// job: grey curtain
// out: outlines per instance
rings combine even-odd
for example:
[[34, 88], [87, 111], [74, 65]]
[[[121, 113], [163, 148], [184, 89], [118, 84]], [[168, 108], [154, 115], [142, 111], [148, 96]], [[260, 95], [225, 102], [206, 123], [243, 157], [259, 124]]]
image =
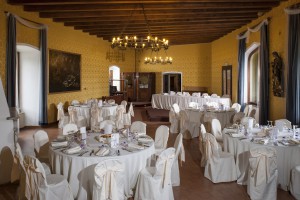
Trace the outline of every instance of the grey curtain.
[[300, 41], [299, 43], [300, 35], [300, 13], [295, 15], [289, 15], [289, 19], [288, 30], [289, 30], [288, 37], [288, 70], [287, 87], [286, 108], [286, 116], [289, 121], [293, 124], [300, 124], [300, 59]]
[[47, 76], [48, 78], [47, 69], [48, 64], [47, 43], [47, 27], [45, 27], [40, 30], [40, 41], [41, 61], [41, 68], [40, 73], [41, 71], [40, 82], [40, 98], [39, 107], [40, 105], [39, 112], [39, 123], [40, 125], [44, 125], [48, 123], [47, 100], [47, 93], [48, 89], [47, 84]]
[[245, 61], [246, 42], [246, 38], [244, 38], [239, 40], [238, 58], [238, 103], [241, 104], [243, 110], [245, 105], [244, 98], [244, 86], [245, 82], [244, 79]]
[[7, 36], [6, 57], [6, 93], [8, 105], [10, 107], [15, 107], [16, 105], [16, 97], [15, 99], [16, 91], [16, 20], [14, 16], [10, 14], [8, 14], [7, 23]]
[[260, 49], [260, 78], [259, 76], [260, 82], [260, 86], [259, 109], [259, 124], [265, 125], [266, 124], [269, 117], [269, 45], [268, 30], [268, 26], [269, 25], [265, 24], [261, 26], [260, 35], [260, 42], [261, 40]]

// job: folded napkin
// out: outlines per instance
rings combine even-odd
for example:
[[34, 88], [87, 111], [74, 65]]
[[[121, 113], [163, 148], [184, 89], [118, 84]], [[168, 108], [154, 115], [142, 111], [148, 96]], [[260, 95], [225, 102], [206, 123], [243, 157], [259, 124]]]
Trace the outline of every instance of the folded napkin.
[[145, 133], [134, 133], [136, 137], [146, 136], [145, 135], [147, 134]]
[[77, 147], [73, 147], [66, 150], [64, 152], [68, 154], [72, 154], [77, 153], [81, 151], [81, 147], [79, 146], [75, 146]]
[[268, 138], [263, 138], [265, 139], [261, 139], [257, 140], [257, 143], [262, 144], [266, 144], [270, 141], [269, 140]]
[[68, 146], [68, 141], [52, 141], [51, 144], [52, 147], [59, 147]]
[[140, 150], [144, 149], [144, 147], [134, 143], [129, 143], [128, 146], [130, 148], [139, 149]]
[[231, 133], [229, 134], [233, 137], [244, 137], [245, 135], [241, 133]]
[[101, 148], [94, 154], [97, 156], [104, 156], [108, 155], [110, 151], [109, 148], [105, 147]]
[[259, 132], [258, 131], [257, 136], [262, 137], [266, 136], [266, 133], [264, 132]]
[[300, 144], [300, 141], [295, 139], [289, 139], [288, 141], [290, 144], [295, 145]]
[[142, 138], [138, 138], [138, 142], [144, 143], [148, 143], [154, 141], [150, 138], [147, 138], [143, 137]]

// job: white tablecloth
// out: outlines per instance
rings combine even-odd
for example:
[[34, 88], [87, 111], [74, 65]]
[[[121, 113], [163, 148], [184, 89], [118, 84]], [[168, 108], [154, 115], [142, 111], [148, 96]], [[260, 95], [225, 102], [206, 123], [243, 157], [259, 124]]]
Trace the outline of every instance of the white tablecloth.
[[[203, 121], [203, 116], [206, 112], [207, 111], [203, 111], [191, 109], [185, 109], [187, 110], [183, 110], [187, 113], [188, 119], [187, 123], [189, 124], [188, 127], [192, 127], [196, 124], [197, 124], [195, 129], [192, 134], [192, 137], [197, 137], [199, 136], [200, 128], [201, 123], [205, 123]], [[221, 124], [222, 129], [227, 125], [231, 123], [230, 121], [233, 116], [235, 113], [235, 111], [216, 111], [214, 112]]]
[[[90, 107], [86, 105], [80, 105], [76, 106], [68, 106], [71, 108], [75, 108], [77, 110], [77, 114], [78, 116], [82, 116], [86, 119], [87, 125], [87, 127], [90, 127], [91, 111], [91, 107]], [[104, 105], [100, 108], [102, 108], [102, 117], [104, 118], [110, 116], [114, 116], [116, 115], [116, 111], [117, 105], [112, 105], [106, 104], [108, 105]]]
[[[235, 156], [236, 161], [238, 180], [236, 181], [240, 184], [246, 184], [248, 175], [249, 163], [250, 149], [256, 146], [260, 146], [263, 144], [257, 144], [249, 140], [251, 139], [234, 138], [227, 134], [224, 134], [226, 132], [232, 132], [232, 130], [224, 129], [223, 131], [223, 137], [224, 151], [229, 152]], [[278, 142], [275, 146], [273, 142], [272, 144], [265, 144], [271, 146], [275, 148], [277, 153], [278, 175], [278, 181], [279, 187], [284, 190], [288, 190], [290, 179], [290, 173], [292, 168], [300, 164], [300, 145], [292, 146], [285, 146], [279, 143]]]
[[179, 105], [180, 109], [187, 109], [190, 102], [196, 102], [201, 106], [205, 105], [208, 102], [215, 102], [224, 104], [226, 106], [230, 107], [231, 103], [231, 102], [230, 98], [209, 98], [197, 97], [187, 96], [171, 95], [153, 94], [152, 97], [152, 107], [154, 108], [170, 110], [171, 106], [175, 103], [177, 103]]
[[[124, 181], [126, 195], [131, 197], [132, 193], [132, 188], [136, 187], [136, 184], [140, 170], [147, 166], [148, 160], [155, 151], [154, 146], [154, 142], [150, 147], [143, 150], [138, 151], [134, 152], [129, 152], [120, 148], [118, 148], [120, 151], [120, 156], [114, 155], [102, 157], [94, 156], [90, 156], [90, 152], [87, 153], [80, 157], [78, 154], [74, 155], [68, 155], [64, 153], [59, 150], [54, 150], [50, 147], [49, 153], [50, 163], [52, 167], [53, 173], [60, 174], [64, 176], [68, 181], [71, 187], [74, 197], [79, 200], [84, 199], [92, 199], [93, 188], [94, 178], [94, 166], [101, 161], [108, 159], [116, 159], [124, 163], [125, 167], [125, 183]], [[96, 144], [101, 144], [94, 139], [97, 134], [91, 134], [88, 138], [87, 142], [88, 146], [87, 149], [97, 149]]]

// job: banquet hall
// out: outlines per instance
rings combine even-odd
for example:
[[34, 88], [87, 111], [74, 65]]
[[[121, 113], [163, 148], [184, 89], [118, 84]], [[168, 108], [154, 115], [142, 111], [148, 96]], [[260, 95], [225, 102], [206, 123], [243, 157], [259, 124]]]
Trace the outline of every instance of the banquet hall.
[[300, 74], [300, 33], [300, 0], [212, 0], [162, 1], [154, 0], [128, 1], [70, 0], [66, 1], [34, 0], [0, 0], [0, 53], [0, 128], [2, 136], [0, 143], [0, 199], [133, 199], [137, 200], [188, 199], [300, 199], [300, 85], [298, 81]]

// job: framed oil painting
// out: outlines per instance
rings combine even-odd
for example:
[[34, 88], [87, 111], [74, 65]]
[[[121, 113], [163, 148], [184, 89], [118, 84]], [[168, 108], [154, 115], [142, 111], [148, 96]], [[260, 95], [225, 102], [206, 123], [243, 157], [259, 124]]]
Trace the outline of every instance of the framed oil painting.
[[50, 49], [49, 52], [49, 93], [65, 92], [76, 91], [80, 91], [81, 87], [81, 55], [57, 50]]

